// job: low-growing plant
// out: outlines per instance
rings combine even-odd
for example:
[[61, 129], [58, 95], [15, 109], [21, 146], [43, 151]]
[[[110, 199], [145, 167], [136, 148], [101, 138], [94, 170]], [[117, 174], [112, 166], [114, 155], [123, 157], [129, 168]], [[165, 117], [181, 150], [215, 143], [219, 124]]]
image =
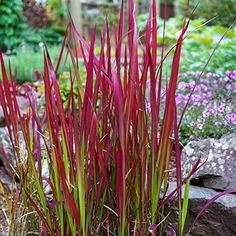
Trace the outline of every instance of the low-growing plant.
[[[41, 72], [42, 74], [44, 66], [42, 60], [42, 48], [41, 48], [37, 45], [37, 49], [36, 53], [33, 48], [28, 45], [25, 45], [16, 50], [16, 54], [8, 56], [4, 54], [4, 58], [6, 61], [10, 61], [11, 65], [11, 70], [16, 71], [17, 77], [17, 82], [18, 84], [22, 84], [25, 82], [32, 82], [36, 80], [38, 76], [37, 72], [38, 73]], [[49, 51], [53, 62], [54, 64], [57, 60], [57, 56], [60, 51], [60, 47], [56, 46], [52, 47], [49, 47]], [[57, 73], [63, 73], [61, 72], [65, 71], [69, 72], [69, 66], [67, 63], [66, 65], [62, 67], [60, 71]]]
[[[208, 73], [203, 76], [196, 87], [189, 104], [189, 106], [182, 123], [180, 130], [180, 139], [183, 144], [185, 144], [190, 140], [194, 138], [196, 139], [208, 137], [219, 138], [223, 135], [229, 133], [236, 132], [236, 112], [234, 104], [236, 97], [236, 70], [228, 72], [223, 76], [212, 73]], [[180, 75], [181, 82], [179, 83], [177, 92], [176, 101], [179, 106], [180, 112], [181, 114], [181, 106], [183, 107], [188, 99], [199, 73], [188, 72]]]
[[[134, 14], [135, 10], [134, 0], [129, 0], [128, 5], [128, 31], [124, 33], [124, 4], [122, 0], [118, 27], [113, 27], [112, 34], [108, 27], [108, 22], [104, 22], [104, 29], [100, 40], [101, 46], [100, 55], [95, 55], [94, 50], [97, 32], [92, 33], [90, 42], [85, 41], [72, 22], [68, 28], [68, 34], [64, 40], [58, 60], [54, 68], [47, 49], [44, 52], [44, 80], [45, 114], [40, 118], [37, 108], [37, 95], [29, 86], [26, 91], [30, 104], [29, 112], [24, 116], [20, 113], [16, 98], [17, 87], [13, 70], [8, 75], [0, 52], [2, 79], [0, 81], [0, 100], [18, 165], [13, 171], [9, 165], [9, 172], [17, 175], [20, 183], [20, 199], [24, 206], [33, 207], [37, 214], [30, 217], [41, 217], [37, 225], [41, 235], [129, 235], [162, 235], [169, 230], [183, 236], [186, 216], [188, 198], [187, 189], [184, 195], [185, 199], [182, 204], [182, 186], [194, 172], [200, 168], [200, 161], [198, 160], [187, 177], [182, 177], [176, 101], [176, 93], [182, 45], [189, 23], [184, 19], [181, 32], [174, 50], [170, 80], [162, 81], [162, 71], [164, 60], [164, 53], [162, 49], [160, 61], [157, 56], [158, 47], [157, 40], [156, 1], [153, 0], [146, 31], [146, 44], [142, 46], [142, 57], [138, 57], [138, 33]], [[60, 91], [58, 72], [64, 51], [73, 66], [70, 71], [70, 90], [67, 108], [65, 112]], [[177, 192], [179, 221], [178, 229], [174, 229], [168, 217], [170, 213], [166, 207], [166, 203]], [[166, 192], [169, 181], [169, 161], [173, 150], [175, 151], [176, 189], [167, 196]], [[81, 49], [87, 81], [84, 87], [81, 80], [78, 60], [75, 54], [77, 47]], [[20, 156], [19, 133], [23, 133], [27, 156]], [[165, 81], [166, 93], [164, 104], [161, 104], [162, 90]], [[48, 167], [48, 177], [42, 174], [42, 166], [46, 163]], [[115, 58], [111, 57], [111, 47], [115, 47]], [[45, 182], [51, 193], [45, 191]], [[77, 98], [74, 94], [74, 88], [77, 88]], [[149, 102], [151, 112], [146, 111]]]

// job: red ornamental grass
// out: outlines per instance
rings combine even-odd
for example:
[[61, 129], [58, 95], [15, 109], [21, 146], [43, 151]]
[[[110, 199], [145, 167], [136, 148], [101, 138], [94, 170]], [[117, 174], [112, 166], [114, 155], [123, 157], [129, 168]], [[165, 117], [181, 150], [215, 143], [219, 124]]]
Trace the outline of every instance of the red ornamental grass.
[[[145, 45], [139, 45], [138, 32], [135, 19], [135, 7], [134, 0], [129, 0], [128, 5], [128, 32], [124, 32], [124, 4], [122, 0], [121, 7], [119, 25], [110, 30], [106, 21], [100, 40], [100, 53], [97, 57], [94, 52], [95, 42], [99, 41], [94, 30], [88, 43], [76, 29], [72, 21], [69, 25], [55, 70], [50, 59], [49, 53], [45, 50], [44, 55], [45, 119], [41, 119], [37, 113], [37, 98], [32, 92], [29, 96], [30, 109], [26, 117], [21, 115], [15, 98], [16, 84], [14, 79], [9, 79], [0, 53], [3, 79], [0, 83], [0, 99], [13, 144], [19, 160], [17, 135], [20, 129], [23, 133], [28, 156], [19, 175], [24, 204], [32, 206], [39, 216], [39, 230], [46, 235], [52, 234], [61, 235], [127, 235], [131, 234], [140, 235], [162, 235], [167, 228], [169, 213], [165, 211], [166, 204], [174, 194], [178, 192], [179, 222], [179, 229], [170, 229], [174, 232], [178, 231], [183, 234], [186, 207], [186, 201], [182, 204], [181, 186], [186, 182], [189, 177], [182, 179], [175, 96], [177, 85], [182, 43], [189, 24], [184, 20], [181, 33], [177, 41], [173, 58], [171, 76], [167, 82], [167, 92], [163, 113], [161, 109], [162, 68], [164, 61], [164, 52], [159, 60], [158, 51], [156, 5], [157, 1], [153, 0], [146, 29], [146, 40]], [[72, 68], [70, 72], [71, 91], [68, 97], [68, 107], [64, 110], [57, 73], [64, 53], [67, 53], [67, 59], [71, 61]], [[177, 186], [176, 190], [167, 196], [163, 195], [169, 183], [169, 159], [175, 146]], [[86, 72], [86, 84], [84, 88], [80, 77], [78, 59], [74, 56], [79, 46], [82, 53], [83, 67]], [[50, 199], [44, 191], [43, 186], [44, 178], [41, 174], [41, 170], [44, 160], [48, 164], [49, 174], [46, 180], [51, 189]], [[150, 99], [151, 113], [146, 112], [146, 101]], [[199, 160], [188, 175], [191, 176], [199, 167]], [[77, 98], [73, 92], [75, 87], [79, 89]], [[138, 56], [138, 48], [142, 48], [142, 55]], [[113, 49], [115, 53], [115, 57], [110, 56]], [[25, 169], [29, 170], [26, 176]], [[36, 168], [35, 159], [38, 164]]]

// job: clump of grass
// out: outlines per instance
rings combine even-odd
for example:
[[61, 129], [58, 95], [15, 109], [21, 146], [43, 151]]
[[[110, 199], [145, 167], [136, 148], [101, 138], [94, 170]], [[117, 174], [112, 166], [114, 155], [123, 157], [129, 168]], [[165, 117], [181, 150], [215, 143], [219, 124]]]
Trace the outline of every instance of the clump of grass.
[[[162, 66], [165, 62], [164, 48], [161, 52], [161, 58], [157, 59], [158, 43], [157, 38], [156, 1], [153, 2], [146, 28], [146, 43], [142, 47], [142, 57], [138, 56], [139, 41], [135, 18], [135, 7], [134, 0], [129, 0], [128, 5], [128, 32], [124, 32], [124, 4], [122, 0], [118, 27], [113, 27], [112, 32], [108, 27], [108, 22], [104, 22], [104, 29], [100, 39], [101, 49], [99, 55], [95, 55], [96, 30], [92, 34], [89, 43], [75, 29], [73, 22], [69, 25], [56, 66], [54, 68], [47, 49], [44, 52], [44, 57], [45, 115], [40, 118], [37, 109], [37, 95], [29, 88], [26, 93], [30, 102], [30, 109], [27, 115], [21, 115], [16, 99], [16, 79], [13, 74], [7, 75], [2, 56], [1, 61], [3, 79], [0, 83], [0, 99], [18, 164], [13, 173], [17, 174], [20, 182], [20, 199], [24, 205], [33, 208], [37, 213], [33, 219], [40, 218], [37, 225], [41, 234], [50, 235], [126, 235], [130, 234], [141, 235], [162, 235], [168, 227], [169, 212], [165, 211], [167, 201], [177, 192], [179, 215], [179, 228], [173, 230], [183, 236], [187, 207], [187, 191], [183, 205], [181, 187], [199, 167], [199, 160], [186, 178], [182, 178], [175, 95], [177, 85], [182, 43], [189, 24], [184, 19], [181, 33], [175, 46], [170, 79], [166, 83], [166, 99], [161, 113]], [[64, 51], [73, 66], [70, 72], [70, 91], [66, 111], [64, 108], [57, 75]], [[177, 184], [176, 190], [169, 195], [165, 194], [169, 181], [169, 161], [173, 150], [175, 151]], [[81, 52], [86, 73], [86, 85], [82, 86], [76, 54], [79, 48]], [[19, 135], [20, 129], [23, 135], [28, 158], [22, 160], [19, 150]], [[42, 176], [42, 165], [46, 161], [49, 171], [49, 176]], [[45, 180], [52, 191], [50, 196], [44, 190]], [[111, 57], [111, 47], [115, 47], [115, 58]], [[146, 111], [149, 99], [151, 112]], [[76, 98], [73, 92], [75, 88], [78, 90]]]

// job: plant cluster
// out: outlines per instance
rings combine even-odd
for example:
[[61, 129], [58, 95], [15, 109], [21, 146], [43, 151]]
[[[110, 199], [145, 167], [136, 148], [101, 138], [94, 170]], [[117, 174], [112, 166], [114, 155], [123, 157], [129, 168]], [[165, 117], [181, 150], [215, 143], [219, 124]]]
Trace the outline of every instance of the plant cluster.
[[12, 49], [20, 45], [22, 41], [23, 32], [25, 31], [27, 27], [25, 23], [24, 24], [23, 9], [23, 4], [21, 0], [14, 0], [10, 1], [6, 0], [1, 0], [0, 3], [0, 49], [3, 51], [7, 51], [8, 49]]
[[[236, 34], [235, 27], [228, 29], [224, 27], [218, 25], [210, 26], [204, 24], [205, 20], [202, 18], [198, 18], [200, 19], [191, 20], [189, 26], [189, 33], [187, 37], [184, 41], [182, 53], [182, 61], [180, 67], [180, 72], [186, 72], [190, 71], [194, 72], [198, 72], [204, 67], [205, 63], [208, 59], [213, 49], [216, 45], [222, 35], [226, 32], [225, 37], [216, 51], [212, 59], [206, 69], [206, 72], [213, 72], [218, 74], [223, 75], [227, 72], [235, 69], [236, 53]], [[178, 16], [174, 18], [171, 18], [165, 22], [166, 33], [165, 34], [164, 41], [162, 33], [164, 23], [162, 19], [158, 19], [159, 24], [158, 35], [159, 43], [163, 43], [168, 46], [172, 46], [175, 42], [174, 39], [178, 36], [181, 29], [181, 21], [182, 17]], [[147, 15], [141, 15], [138, 19], [138, 23], [140, 31], [142, 32], [140, 36], [142, 40], [144, 34], [142, 29], [145, 25], [144, 23]], [[170, 74], [171, 62], [172, 61], [167, 58], [164, 69], [168, 76]]]
[[[201, 17], [196, 19], [190, 20], [189, 27], [189, 36], [185, 40], [184, 45], [189, 43], [193, 43], [197, 44], [202, 45], [207, 48], [212, 48], [222, 35], [228, 28], [219, 25], [215, 25], [209, 26], [210, 23], [206, 24], [206, 19]], [[173, 45], [177, 36], [178, 36], [181, 30], [181, 23], [183, 18], [181, 15], [168, 19], [165, 23], [165, 27], [166, 31], [165, 36], [163, 41], [163, 34], [164, 20], [160, 18], [158, 20], [159, 24], [158, 25], [158, 38], [161, 44], [163, 42], [167, 45]], [[142, 32], [145, 27], [145, 23], [148, 17], [148, 14], [141, 14], [138, 18], [138, 22], [139, 30]], [[225, 41], [235, 38], [235, 33], [233, 29], [227, 30]]]
[[[168, 231], [181, 236], [192, 229], [185, 229], [185, 222], [187, 215], [189, 178], [201, 167], [199, 159], [186, 177], [182, 177], [178, 125], [178, 109], [176, 105], [176, 96], [182, 45], [188, 27], [187, 20], [183, 21], [182, 29], [174, 49], [170, 79], [163, 80], [164, 48], [160, 60], [157, 56], [158, 47], [157, 36], [156, 0], [152, 0], [152, 6], [146, 28], [146, 43], [142, 47], [142, 54], [138, 55], [139, 39], [134, 12], [135, 7], [134, 0], [129, 0], [128, 5], [128, 28], [125, 32], [124, 4], [122, 0], [118, 27], [114, 27], [111, 34], [107, 22], [105, 22], [103, 32], [99, 39], [101, 49], [99, 55], [95, 54], [96, 31], [94, 30], [88, 43], [76, 30], [72, 21], [68, 30], [70, 34], [65, 37], [56, 65], [54, 66], [47, 50], [44, 51], [44, 71], [43, 75], [44, 87], [45, 110], [42, 116], [37, 109], [38, 96], [27, 84], [24, 92], [30, 103], [30, 108], [27, 114], [21, 115], [16, 98], [17, 89], [14, 71], [10, 69], [8, 75], [1, 52], [0, 57], [2, 76], [0, 83], [0, 101], [6, 121], [9, 134], [15, 152], [17, 167], [13, 170], [10, 164], [6, 165], [13, 177], [18, 176], [20, 188], [12, 193], [14, 201], [10, 205], [10, 209], [19, 201], [23, 207], [26, 222], [35, 222], [35, 228], [41, 235], [119, 235], [123, 236], [131, 233], [135, 235], [162, 235]], [[67, 108], [65, 111], [59, 80], [64, 79], [58, 76], [60, 65], [64, 65], [63, 54], [72, 66], [69, 71], [70, 85]], [[178, 214], [178, 228], [174, 228], [169, 219], [170, 214], [166, 209], [166, 204], [176, 194]], [[175, 155], [176, 189], [167, 195], [169, 180], [169, 163], [174, 150]], [[75, 55], [76, 48], [71, 46], [80, 47], [86, 76], [85, 87], [82, 83], [78, 59]], [[23, 134], [26, 155], [22, 157], [20, 151], [19, 134]], [[230, 190], [220, 194], [203, 206], [197, 219], [204, 211], [217, 197], [235, 191]], [[41, 174], [45, 163], [48, 168], [48, 175]], [[51, 191], [49, 195], [45, 190], [45, 182]], [[111, 57], [111, 48], [115, 49], [115, 58]], [[183, 195], [181, 186], [186, 183], [186, 187]], [[165, 96], [162, 95], [163, 85], [165, 83]], [[77, 88], [77, 98], [73, 92]], [[163, 97], [164, 103], [160, 102]]]
[[[68, 39], [68, 51], [73, 67], [70, 73], [70, 91], [67, 110], [64, 110], [57, 74], [66, 42], [64, 41], [57, 65], [53, 67], [48, 52], [44, 52], [44, 80], [45, 114], [41, 120], [37, 112], [37, 97], [35, 93], [29, 90], [26, 94], [30, 99], [31, 108], [27, 116], [22, 117], [18, 110], [15, 97], [16, 87], [14, 80], [9, 81], [4, 65], [2, 55], [1, 60], [3, 81], [0, 81], [0, 101], [6, 118], [11, 139], [15, 148], [17, 160], [21, 160], [18, 135], [21, 129], [26, 144], [27, 160], [23, 166], [19, 165], [16, 169], [20, 182], [23, 200], [25, 205], [32, 205], [40, 218], [40, 231], [60, 235], [69, 235], [110, 234], [127, 235], [129, 231], [141, 235], [145, 235], [149, 233], [161, 235], [170, 228], [165, 220], [164, 205], [177, 191], [179, 214], [180, 218], [178, 231], [183, 235], [186, 215], [186, 206], [187, 198], [182, 204], [180, 187], [188, 179], [182, 179], [178, 138], [175, 98], [181, 49], [184, 35], [188, 27], [184, 22], [182, 32], [178, 40], [173, 59], [172, 75], [169, 82], [164, 113], [160, 113], [160, 93], [162, 81], [162, 73], [156, 71], [157, 61], [157, 48], [156, 31], [151, 29], [156, 29], [156, 1], [153, 1], [152, 13], [147, 28], [147, 43], [143, 50], [141, 68], [139, 64], [137, 28], [133, 12], [134, 8], [134, 2], [129, 0], [129, 25], [128, 34], [123, 33], [124, 21], [124, 9], [122, 4], [118, 28], [113, 36], [115, 51], [115, 63], [111, 57], [112, 42], [110, 33], [106, 23], [101, 40], [101, 50], [99, 56], [94, 55], [95, 37], [95, 30], [91, 37], [90, 43], [86, 42], [76, 30], [72, 22], [69, 29], [74, 32], [83, 52], [83, 62], [86, 73], [86, 84], [83, 88], [76, 59]], [[173, 145], [172, 134], [175, 138], [176, 155], [177, 189], [167, 196], [163, 195], [168, 185], [168, 165]], [[49, 170], [49, 175], [46, 179], [52, 191], [51, 201], [43, 190], [42, 164], [45, 157]], [[150, 96], [151, 112], [147, 120], [146, 103], [147, 81], [150, 75]], [[73, 91], [77, 83], [78, 97], [76, 102]], [[123, 45], [124, 35], [127, 35], [127, 46]], [[192, 172], [196, 171], [198, 167], [198, 162], [193, 168]], [[124, 54], [124, 66], [120, 63]], [[35, 159], [38, 163], [36, 168]]]
[[[179, 6], [180, 10], [183, 15], [187, 15], [194, 19], [202, 17], [208, 20], [209, 20], [216, 17], [216, 19], [211, 23], [214, 24], [218, 24], [223, 26], [228, 27], [232, 24], [235, 19], [236, 11], [236, 0], [203, 0], [205, 1], [193, 0], [189, 1], [189, 9], [186, 5], [186, 1], [184, 0], [180, 0], [179, 2]], [[197, 7], [192, 15], [193, 9], [197, 6]]]
[[[36, 80], [38, 76], [34, 73], [40, 72], [42, 75], [44, 64], [43, 66], [42, 57], [43, 53], [42, 50], [43, 44], [41, 48], [38, 45], [36, 53], [35, 50], [30, 46], [24, 45], [17, 49], [15, 55], [9, 55], [11, 56], [4, 55], [4, 59], [11, 62], [11, 67], [13, 71], [16, 71], [17, 77], [17, 82], [18, 84], [22, 84], [25, 82], [32, 82]], [[61, 49], [57, 46], [52, 46], [48, 48], [53, 62], [54, 64], [57, 60], [57, 57]], [[64, 69], [65, 71], [69, 71], [69, 66], [65, 66], [60, 71], [60, 73], [62, 73]], [[9, 72], [8, 68], [7, 69]]]
[[195, 89], [191, 99], [180, 129], [180, 139], [183, 144], [186, 144], [189, 140], [207, 137], [218, 138], [227, 133], [232, 132], [236, 132], [236, 110], [234, 104], [236, 100], [236, 70], [228, 72], [223, 76], [213, 73], [208, 73], [202, 76], [196, 85], [196, 80], [199, 76], [199, 73], [193, 72], [184, 73], [180, 75], [181, 81], [178, 86], [176, 99], [176, 103], [179, 105], [180, 113], [188, 100], [189, 96], [195, 86]]
[[[2, 52], [8, 52], [9, 54], [16, 53], [18, 48], [20, 48], [23, 44], [27, 44], [32, 46], [38, 49], [38, 44], [43, 41], [49, 45], [56, 45], [62, 42], [63, 38], [61, 32], [55, 30], [51, 28], [33, 28], [29, 26], [26, 22], [24, 15], [23, 17], [24, 5], [21, 0], [15, 0], [11, 1], [5, 0], [1, 0], [0, 9], [0, 48]], [[32, 12], [28, 8], [26, 15]], [[45, 17], [44, 15], [41, 19], [41, 23]], [[34, 21], [32, 20], [28, 19], [30, 21]], [[39, 21], [39, 19], [36, 20]]]
[[47, 16], [46, 8], [41, 4], [38, 3], [34, 0], [24, 0], [24, 6], [23, 13], [26, 19], [27, 24], [35, 28], [43, 28], [49, 25], [49, 20]]
[[[235, 69], [236, 52], [236, 37], [230, 39], [224, 39], [217, 49], [212, 59], [206, 69], [206, 72], [219, 74], [219, 75], [223, 76], [227, 71], [231, 71]], [[186, 42], [183, 47], [182, 57], [184, 58], [183, 62], [181, 63], [181, 67], [180, 72], [186, 72], [191, 71], [196, 72], [200, 71], [204, 66], [204, 65], [212, 51], [213, 45], [212, 48], [208, 48], [193, 41], [191, 42]], [[201, 54], [198, 52], [202, 52]]]
[[60, 34], [65, 34], [65, 30], [67, 26], [68, 22], [68, 10], [67, 5], [69, 1], [65, 0], [47, 0], [45, 6], [45, 7], [47, 10], [47, 14], [51, 24], [50, 23], [50, 28], [54, 31]]

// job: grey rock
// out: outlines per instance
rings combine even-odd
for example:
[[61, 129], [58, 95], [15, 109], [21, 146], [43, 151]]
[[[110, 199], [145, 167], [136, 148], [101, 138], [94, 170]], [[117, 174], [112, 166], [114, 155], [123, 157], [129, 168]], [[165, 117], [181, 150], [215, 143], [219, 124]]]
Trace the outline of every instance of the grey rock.
[[[20, 163], [16, 161], [16, 156], [13, 148], [11, 142], [8, 132], [7, 128], [0, 128], [0, 144], [4, 150], [4, 151], [6, 155], [3, 154], [0, 149], [0, 180], [8, 189], [12, 189], [12, 186], [15, 190], [15, 186], [13, 186], [11, 177], [9, 168], [7, 162], [11, 165], [13, 172], [17, 165], [23, 165], [27, 158], [27, 153], [23, 136], [22, 132], [19, 132], [20, 152]], [[51, 188], [47, 181], [45, 180], [49, 178], [49, 171], [48, 164], [46, 159], [42, 159], [42, 172], [41, 174], [43, 178], [43, 188], [45, 193], [49, 195], [51, 194]], [[35, 164], [37, 169], [38, 167], [38, 163], [36, 162]], [[43, 141], [41, 138], [41, 143], [42, 145]], [[7, 158], [7, 161], [4, 159]]]
[[[192, 225], [196, 217], [202, 208], [208, 201], [214, 197], [219, 193], [214, 190], [202, 187], [190, 186], [189, 193], [189, 202], [187, 215], [185, 227], [185, 234], [190, 230], [190, 235], [195, 236], [229, 236], [236, 235], [236, 220], [235, 222], [236, 214], [236, 194], [230, 194], [222, 196], [209, 206], [206, 210], [200, 217], [197, 221], [195, 225]], [[169, 204], [168, 209], [172, 211], [171, 216], [170, 214], [169, 222], [173, 227], [177, 229], [178, 225], [178, 219], [177, 200], [176, 196], [173, 201]], [[176, 184], [171, 184], [168, 190], [168, 194], [175, 188]]]
[[[211, 199], [220, 193], [216, 191], [215, 190], [203, 187], [194, 186], [190, 185], [189, 196], [189, 200], [194, 199], [192, 200], [198, 199], [202, 199], [206, 201]], [[236, 194], [226, 194], [228, 195], [224, 195], [217, 199], [215, 202], [220, 204], [225, 207], [232, 208], [236, 208]], [[176, 189], [176, 184], [174, 183], [170, 183], [167, 191], [167, 195], [169, 194]], [[185, 184], [182, 188], [182, 192], [184, 192], [185, 186]], [[236, 193], [236, 188], [235, 191]]]
[[[46, 159], [42, 159], [41, 164], [41, 169], [42, 167], [41, 173], [43, 180], [42, 179], [43, 189], [44, 193], [50, 198], [52, 193], [52, 191], [51, 187], [47, 181], [48, 178], [49, 180], [50, 175], [49, 170], [48, 163]], [[38, 162], [36, 162], [36, 167], [38, 170]]]
[[2, 127], [6, 125], [5, 122], [4, 114], [3, 113], [2, 107], [0, 105], [0, 126]]
[[202, 162], [207, 161], [192, 177], [192, 179], [203, 180], [203, 186], [219, 190], [225, 190], [231, 188], [236, 188], [236, 134], [230, 134], [225, 136], [220, 139], [214, 139], [210, 138], [198, 141], [193, 141], [188, 144], [182, 151], [182, 168], [185, 176], [188, 173], [190, 168], [195, 164], [198, 159], [201, 159]]
[[[16, 184], [12, 182], [12, 178], [10, 176], [6, 171], [3, 166], [0, 166], [0, 177], [1, 185], [2, 183], [7, 190], [14, 189], [15, 191], [16, 187]], [[1, 193], [1, 187], [0, 189], [0, 195]]]
[[[27, 98], [23, 96], [18, 96], [16, 97], [18, 104], [21, 114], [22, 115], [27, 112], [27, 111], [29, 107], [29, 102]], [[0, 127], [2, 127], [6, 126], [5, 118], [4, 115], [3, 110], [1, 104], [0, 105]]]
[[[5, 126], [4, 128], [0, 128], [0, 144], [2, 148], [3, 148], [6, 155], [5, 156], [1, 149], [0, 152], [0, 164], [5, 167], [5, 171], [9, 171], [9, 165], [6, 163], [9, 162], [9, 163], [13, 169], [17, 166], [17, 160], [15, 151], [12, 145], [11, 140], [9, 135], [8, 130]], [[27, 157], [27, 155], [24, 141], [22, 132], [19, 132], [18, 135], [20, 146], [20, 163], [18, 163], [19, 164], [23, 164]], [[7, 162], [6, 160], [7, 157]]]

